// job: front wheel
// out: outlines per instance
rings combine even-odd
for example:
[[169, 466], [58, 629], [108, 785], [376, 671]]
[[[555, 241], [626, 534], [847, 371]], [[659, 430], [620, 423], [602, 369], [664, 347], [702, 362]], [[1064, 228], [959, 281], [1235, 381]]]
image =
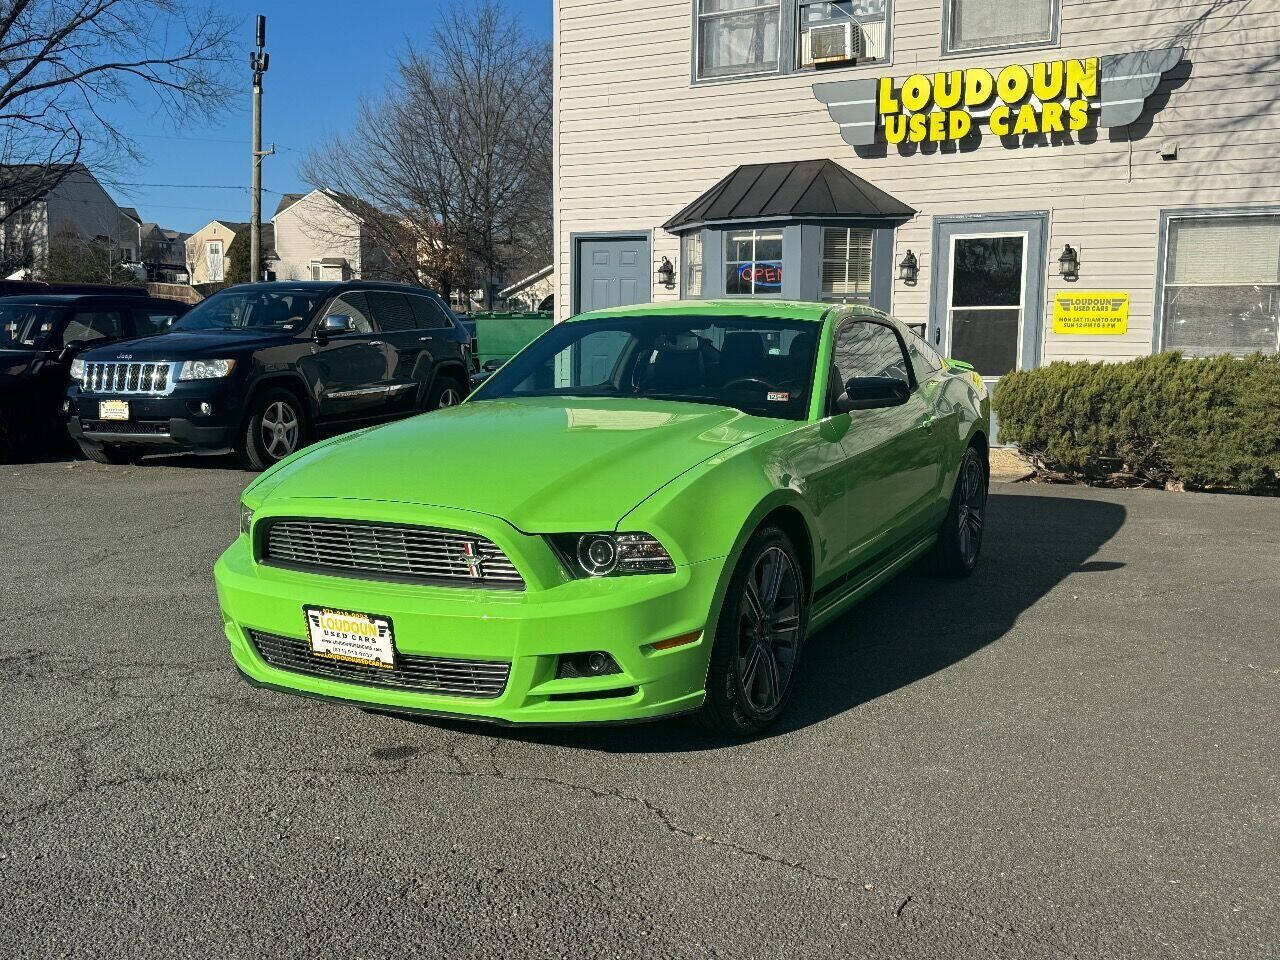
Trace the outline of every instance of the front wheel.
[[296, 451], [306, 444], [307, 426], [304, 412], [296, 396], [285, 389], [271, 389], [263, 392], [254, 399], [251, 411], [235, 450], [236, 455], [242, 467], [247, 470], [260, 471], [273, 465]]
[[791, 538], [777, 527], [764, 527], [753, 536], [734, 571], [713, 642], [707, 680], [706, 699], [698, 717], [703, 726], [721, 734], [742, 737], [758, 734], [777, 719], [789, 700], [808, 621], [808, 590]]
[[90, 460], [101, 464], [120, 465], [136, 462], [139, 457], [139, 453], [117, 445], [93, 443], [89, 441], [77, 440], [78, 445], [84, 456]]
[[967, 577], [976, 566], [983, 538], [988, 489], [986, 468], [977, 450], [970, 446], [962, 460], [947, 515], [939, 532], [937, 542], [930, 557], [930, 569], [939, 575], [956, 578]]

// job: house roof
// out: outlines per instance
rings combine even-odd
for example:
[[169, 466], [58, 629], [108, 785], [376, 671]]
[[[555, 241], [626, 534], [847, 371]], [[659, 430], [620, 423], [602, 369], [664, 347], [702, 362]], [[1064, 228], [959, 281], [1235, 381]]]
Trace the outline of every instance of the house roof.
[[554, 263], [549, 265], [534, 273], [512, 284], [498, 292], [498, 296], [502, 298], [510, 297], [526, 288], [536, 282], [550, 275], [554, 269]]
[[136, 208], [129, 206], [120, 206], [119, 211], [138, 223], [142, 224], [141, 218]]
[[307, 194], [301, 193], [287, 193], [282, 195], [274, 215], [278, 215], [285, 210], [303, 198]]
[[710, 223], [772, 219], [835, 218], [906, 218], [916, 214], [915, 210], [829, 159], [808, 161], [740, 165], [663, 225], [669, 232], [680, 232]]

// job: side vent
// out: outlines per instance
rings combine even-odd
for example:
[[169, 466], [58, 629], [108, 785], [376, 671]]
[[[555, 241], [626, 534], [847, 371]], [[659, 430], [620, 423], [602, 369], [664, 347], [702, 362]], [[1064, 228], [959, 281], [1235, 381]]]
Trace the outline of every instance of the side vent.
[[802, 61], [807, 64], [820, 65], [849, 62], [856, 60], [863, 55], [864, 48], [862, 31], [857, 24], [847, 22], [825, 25], [811, 28], [805, 32], [803, 40]]

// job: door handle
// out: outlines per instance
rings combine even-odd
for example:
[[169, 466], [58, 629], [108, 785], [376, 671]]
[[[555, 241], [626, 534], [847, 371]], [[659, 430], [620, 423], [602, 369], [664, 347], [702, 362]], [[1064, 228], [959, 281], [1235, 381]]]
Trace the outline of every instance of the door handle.
[[935, 345], [940, 345], [940, 338], [941, 332], [940, 327], [935, 328]]
[[372, 340], [368, 343], [373, 346], [381, 346], [385, 345], [385, 342], [380, 340]]

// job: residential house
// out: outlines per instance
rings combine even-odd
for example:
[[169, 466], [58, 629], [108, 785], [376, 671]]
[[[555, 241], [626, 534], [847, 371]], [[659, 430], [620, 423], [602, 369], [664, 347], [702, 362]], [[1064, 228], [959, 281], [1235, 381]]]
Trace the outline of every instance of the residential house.
[[227, 220], [213, 220], [185, 239], [185, 257], [190, 283], [194, 285], [224, 283], [228, 264], [227, 255], [232, 242], [238, 232], [247, 228], [247, 223]]
[[140, 262], [141, 254], [142, 226], [142, 220], [137, 210], [130, 206], [119, 207], [119, 231], [120, 235], [119, 248], [119, 262], [132, 264]]
[[[0, 166], [0, 209], [9, 204], [24, 205], [14, 216], [6, 217], [0, 242], [0, 265], [4, 276], [39, 275], [46, 264], [51, 240], [59, 236], [101, 243], [113, 252], [113, 259], [119, 261], [122, 246], [129, 247], [136, 253], [139, 247], [133, 220], [126, 216], [90, 171], [81, 164], [50, 168], [19, 165]], [[34, 194], [37, 199], [26, 204]]]
[[316, 189], [304, 194], [283, 194], [273, 218], [275, 233], [276, 272], [279, 279], [344, 280], [384, 276], [389, 260], [374, 236], [370, 221], [378, 214], [372, 207], [356, 198], [330, 190]]
[[154, 221], [141, 224], [140, 237], [140, 258], [149, 282], [174, 283], [187, 283], [189, 278], [187, 265], [185, 241], [191, 235], [171, 229], [159, 227]]
[[497, 297], [507, 310], [554, 310], [554, 291], [555, 287], [554, 264], [550, 264], [540, 270], [498, 291]]

